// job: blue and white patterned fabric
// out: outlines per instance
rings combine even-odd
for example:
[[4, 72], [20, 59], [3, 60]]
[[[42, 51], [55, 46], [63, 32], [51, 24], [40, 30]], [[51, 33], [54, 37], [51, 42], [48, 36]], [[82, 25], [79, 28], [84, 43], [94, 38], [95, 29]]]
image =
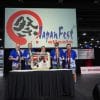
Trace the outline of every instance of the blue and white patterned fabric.
[[57, 60], [55, 49], [53, 49], [52, 51], [51, 49], [50, 57], [51, 55], [51, 60], [52, 62], [51, 63], [53, 68], [55, 69], [59, 67], [62, 67], [62, 62], [64, 58], [64, 53], [62, 49], [59, 49], [59, 56]]
[[[75, 69], [76, 67], [75, 58], [76, 60], [77, 55], [75, 51], [73, 50], [71, 50], [71, 55], [69, 59], [70, 59], [70, 67], [71, 69]], [[66, 50], [64, 55], [65, 61], [65, 68], [68, 68], [68, 66], [67, 59], [68, 61], [67, 55], [68, 55]]]

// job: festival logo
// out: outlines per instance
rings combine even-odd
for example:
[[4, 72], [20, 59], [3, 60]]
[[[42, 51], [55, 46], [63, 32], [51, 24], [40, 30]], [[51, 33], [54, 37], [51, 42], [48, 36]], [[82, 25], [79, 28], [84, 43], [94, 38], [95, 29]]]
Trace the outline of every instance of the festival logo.
[[[16, 43], [21, 44], [19, 45], [24, 45], [28, 42], [32, 41], [37, 38], [39, 38], [40, 34], [41, 36], [42, 26], [42, 21], [38, 14], [32, 11], [28, 10], [21, 10], [19, 11], [18, 11], [12, 14], [9, 18], [7, 22], [6, 27], [7, 33], [8, 35], [12, 40], [13, 41]], [[31, 39], [33, 40], [30, 40]]]
[[[31, 42], [34, 46], [34, 48], [38, 48], [44, 45], [49, 48], [52, 47], [54, 47], [54, 43], [57, 42], [59, 42], [59, 47], [65, 47], [68, 43], [72, 44], [73, 47], [77, 47], [77, 33], [76, 22], [76, 18], [75, 9], [47, 9], [33, 8], [29, 9], [13, 8], [6, 8], [5, 11], [5, 48], [14, 48], [14, 44], [16, 43], [21, 45], [21, 48], [27, 48], [27, 44]], [[13, 45], [10, 45], [11, 44]]]

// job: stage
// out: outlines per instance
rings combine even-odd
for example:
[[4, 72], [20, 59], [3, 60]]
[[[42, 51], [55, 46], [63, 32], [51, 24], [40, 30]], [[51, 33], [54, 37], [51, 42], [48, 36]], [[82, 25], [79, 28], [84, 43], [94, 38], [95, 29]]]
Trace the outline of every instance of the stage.
[[[53, 97], [46, 98], [42, 99], [44, 98], [36, 99], [32, 99], [35, 100], [93, 100], [92, 92], [94, 87], [96, 83], [100, 83], [100, 74], [91, 74], [87, 75], [88, 74], [84, 75], [81, 75], [77, 77], [78, 79], [77, 78], [77, 83], [75, 85], [75, 96], [73, 97], [64, 96], [62, 97], [55, 97], [57, 98]], [[6, 95], [7, 95], [5, 91], [7, 86], [7, 80], [4, 78], [0, 77], [0, 100], [8, 100], [6, 99]]]
[[9, 100], [23, 99], [27, 100], [28, 99], [32, 100], [38, 98], [36, 99], [43, 98], [56, 97], [69, 96], [73, 97], [75, 92], [74, 89], [74, 82], [72, 74], [72, 70], [68, 69], [52, 69], [48, 70], [20, 70], [10, 71], [8, 76], [7, 83], [7, 90], [6, 90], [8, 95], [7, 96]]

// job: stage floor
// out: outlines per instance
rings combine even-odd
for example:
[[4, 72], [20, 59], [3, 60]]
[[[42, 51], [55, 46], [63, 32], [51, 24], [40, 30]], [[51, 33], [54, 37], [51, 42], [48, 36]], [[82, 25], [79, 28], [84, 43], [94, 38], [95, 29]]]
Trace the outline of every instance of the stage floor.
[[[52, 97], [50, 98], [46, 97], [45, 100], [88, 100], [93, 100], [92, 92], [94, 87], [96, 83], [100, 83], [100, 74], [91, 74], [87, 75], [81, 75], [77, 77], [77, 83], [75, 85], [75, 96], [73, 97], [60, 97], [56, 98]], [[0, 77], [0, 100], [7, 100], [5, 98], [6, 94], [5, 94], [6, 80], [2, 77]], [[43, 98], [40, 98], [40, 100], [44, 100]], [[36, 99], [37, 98], [33, 99], [36, 100]]]

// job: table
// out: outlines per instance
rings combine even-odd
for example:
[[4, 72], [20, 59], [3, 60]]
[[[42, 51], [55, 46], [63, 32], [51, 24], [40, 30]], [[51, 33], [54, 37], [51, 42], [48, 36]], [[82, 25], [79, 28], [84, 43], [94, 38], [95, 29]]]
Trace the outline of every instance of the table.
[[72, 76], [72, 70], [68, 69], [52, 69], [50, 70], [45, 70], [41, 71], [41, 70], [39, 71], [27, 70], [13, 71], [9, 72], [9, 74], [7, 82], [7, 98], [10, 100], [24, 99], [28, 99], [32, 100], [35, 97], [41, 97], [58, 96], [56, 97], [61, 96], [74, 96], [74, 82]]

